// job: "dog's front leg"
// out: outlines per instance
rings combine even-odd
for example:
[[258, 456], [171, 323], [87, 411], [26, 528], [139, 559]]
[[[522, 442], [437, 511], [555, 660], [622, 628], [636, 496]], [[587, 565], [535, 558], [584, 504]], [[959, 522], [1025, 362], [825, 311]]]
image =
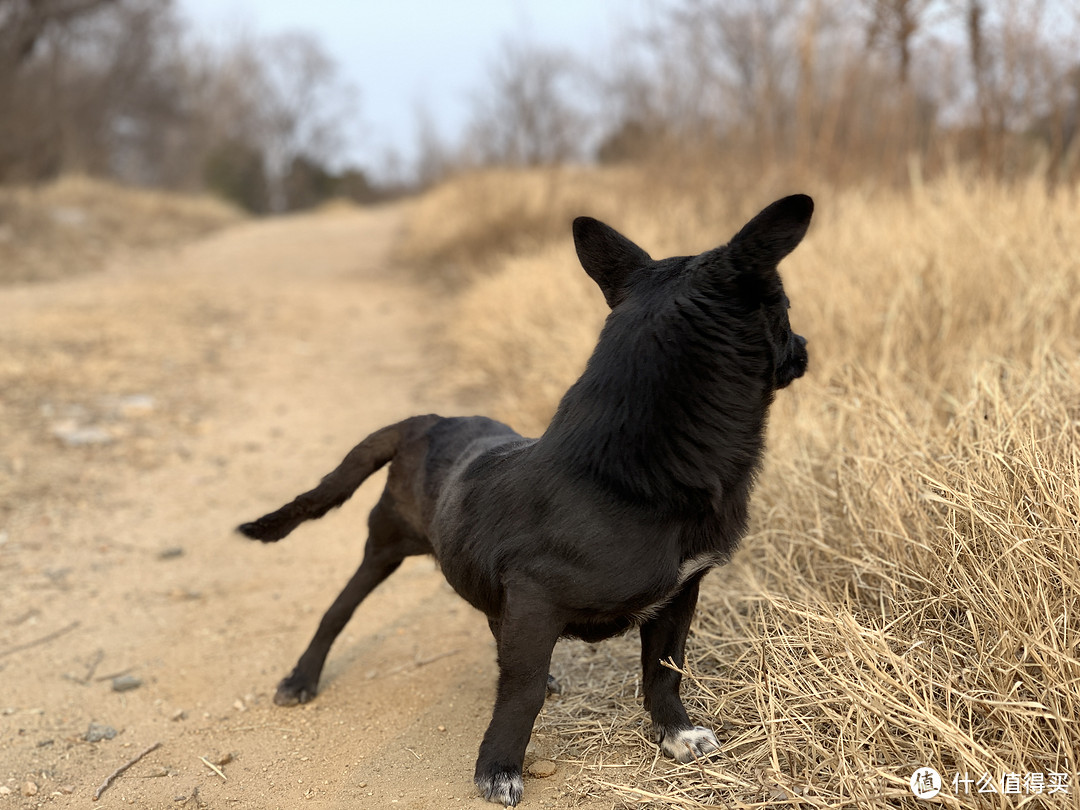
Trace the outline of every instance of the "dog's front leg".
[[694, 726], [690, 721], [679, 694], [681, 679], [679, 672], [661, 663], [669, 660], [679, 667], [684, 665], [685, 643], [697, 601], [700, 575], [684, 584], [681, 591], [653, 617], [641, 625], [644, 706], [651, 715], [654, 738], [666, 755], [682, 763], [690, 762], [719, 749], [719, 744], [713, 732], [707, 728]]
[[507, 806], [517, 805], [523, 794], [523, 759], [535, 719], [543, 705], [547, 693], [548, 671], [553, 648], [563, 628], [543, 596], [534, 588], [509, 585], [503, 615], [491, 625], [497, 641], [499, 672], [497, 695], [491, 721], [481, 744], [474, 777], [475, 782], [487, 800]]
[[[557, 695], [562, 693], [562, 687], [558, 680], [549, 672], [547, 676], [546, 689], [547, 696]], [[499, 639], [499, 624], [498, 620], [489, 617], [488, 621], [490, 630], [497, 644]]]

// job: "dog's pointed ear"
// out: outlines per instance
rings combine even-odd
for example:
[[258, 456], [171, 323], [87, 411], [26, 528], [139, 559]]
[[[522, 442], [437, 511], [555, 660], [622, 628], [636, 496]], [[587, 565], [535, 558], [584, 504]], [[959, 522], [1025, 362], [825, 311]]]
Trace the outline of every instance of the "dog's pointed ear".
[[607, 225], [591, 217], [577, 217], [573, 223], [573, 236], [578, 257], [584, 269], [600, 288], [609, 306], [614, 308], [624, 297], [624, 284], [627, 274], [651, 262], [649, 254]]
[[780, 199], [764, 209], [742, 228], [731, 240], [728, 245], [729, 254], [740, 273], [756, 271], [759, 275], [774, 269], [802, 240], [808, 229], [814, 207], [812, 199], [808, 195], [798, 194]]

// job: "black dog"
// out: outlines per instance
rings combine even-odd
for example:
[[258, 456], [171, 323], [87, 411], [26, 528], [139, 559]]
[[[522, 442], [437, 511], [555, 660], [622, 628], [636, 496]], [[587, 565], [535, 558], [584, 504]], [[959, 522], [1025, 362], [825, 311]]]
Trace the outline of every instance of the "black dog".
[[434, 554], [453, 589], [487, 616], [498, 650], [499, 679], [493, 716], [480, 747], [474, 781], [490, 801], [514, 806], [521, 799], [523, 758], [535, 719], [544, 702], [552, 647], [564, 635], [597, 642], [638, 626], [642, 644], [643, 692], [656, 740], [666, 754], [684, 763], [719, 749], [712, 731], [692, 724], [679, 697], [680, 674], [660, 662], [681, 664], [702, 575], [730, 555], [747, 527], [748, 499], [763, 449], [767, 411], [775, 393], [803, 374], [807, 364], [806, 340], [792, 333], [777, 264], [803, 239], [814, 207], [810, 197], [799, 195], [777, 201], [749, 222], [728, 244], [696, 256], [656, 260], [606, 225], [587, 217], [574, 220], [574, 238], [581, 263], [603, 292], [611, 311], [584, 374], [566, 393], [548, 429], [540, 439], [528, 439], [491, 419], [418, 416], [381, 429], [364, 440], [315, 488], [278, 510], [238, 529], [246, 536], [269, 543], [345, 502], [372, 472], [392, 461], [384, 493], [369, 516], [369, 534], [362, 564], [322, 620], [312, 642], [274, 695], [278, 705], [300, 704], [314, 697], [328, 650], [360, 602], [409, 555]]

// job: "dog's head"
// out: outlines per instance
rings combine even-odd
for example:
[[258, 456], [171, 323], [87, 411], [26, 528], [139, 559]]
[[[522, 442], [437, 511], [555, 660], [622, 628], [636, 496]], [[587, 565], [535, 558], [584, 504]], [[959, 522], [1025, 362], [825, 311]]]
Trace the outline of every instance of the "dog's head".
[[771, 390], [783, 388], [805, 373], [808, 361], [806, 339], [792, 331], [788, 316], [789, 303], [777, 269], [779, 262], [799, 244], [808, 229], [813, 210], [811, 197], [796, 194], [773, 203], [748, 222], [727, 244], [696, 256], [653, 260], [648, 253], [605, 224], [586, 216], [575, 219], [573, 229], [576, 249], [584, 270], [597, 282], [615, 318], [640, 319], [664, 309], [682, 310], [689, 320], [701, 321], [701, 315], [723, 321], [724, 331], [744, 345], [766, 347], [766, 361], [759, 370]]

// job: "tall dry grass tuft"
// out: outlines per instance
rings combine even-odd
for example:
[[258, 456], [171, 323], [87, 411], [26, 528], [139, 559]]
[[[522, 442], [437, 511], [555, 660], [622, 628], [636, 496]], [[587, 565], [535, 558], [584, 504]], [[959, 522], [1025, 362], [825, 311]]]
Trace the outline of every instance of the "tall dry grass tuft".
[[1074, 783], [1080, 743], [1080, 639], [1076, 614], [1080, 591], [1080, 363], [1048, 360], [1040, 370], [987, 360], [969, 380], [965, 398], [944, 422], [911, 422], [901, 388], [856, 401], [849, 388], [842, 418], [798, 414], [781, 439], [778, 424], [755, 504], [755, 528], [736, 564], [712, 576], [697, 632], [697, 669], [706, 712], [734, 721], [738, 735], [728, 740], [738, 770], [756, 768], [781, 789], [809, 800], [866, 802], [907, 794], [907, 779], [918, 764], [932, 765], [944, 774], [1002, 777], [1009, 773], [1067, 772]]
[[[636, 641], [559, 645], [554, 666], [568, 693], [544, 709], [536, 734], [557, 758], [583, 769], [577, 790], [629, 804], [695, 808], [711, 806], [878, 806], [913, 802], [907, 781], [918, 764], [934, 766], [946, 779], [940, 801], [949, 806], [1077, 807], [1080, 800], [1080, 305], [1080, 205], [1076, 188], [1049, 194], [1039, 181], [1006, 186], [953, 172], [903, 194], [885, 191], [814, 189], [818, 210], [808, 239], [782, 266], [794, 327], [810, 340], [811, 370], [774, 405], [766, 463], [755, 492], [752, 531], [732, 563], [707, 577], [691, 642], [686, 694], [692, 715], [720, 730], [724, 755], [703, 765], [678, 766], [656, 757], [639, 704]], [[562, 393], [584, 364], [604, 315], [603, 301], [574, 260], [565, 210], [556, 210], [562, 233], [504, 261], [461, 292], [447, 335], [458, 356], [451, 374], [458, 385], [486, 394], [494, 414], [533, 434], [541, 430]], [[727, 239], [749, 214], [772, 199], [691, 198], [667, 206], [670, 191], [623, 175], [621, 196], [573, 213], [613, 214], [613, 223], [656, 255], [693, 252]], [[546, 179], [504, 176], [504, 195], [514, 197]], [[1056, 774], [1068, 774], [1069, 794], [1051, 793]]]

